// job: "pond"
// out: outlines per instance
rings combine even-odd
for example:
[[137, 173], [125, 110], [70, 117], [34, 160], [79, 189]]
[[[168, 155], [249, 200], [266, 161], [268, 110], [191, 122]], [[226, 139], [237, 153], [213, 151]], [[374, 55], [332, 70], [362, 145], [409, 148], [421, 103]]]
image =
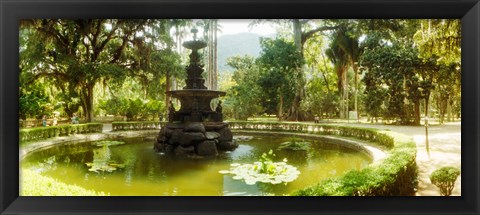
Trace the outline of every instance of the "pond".
[[[331, 143], [323, 139], [310, 139], [295, 137], [297, 141], [307, 141], [308, 150], [293, 150], [279, 149], [280, 144], [292, 140], [292, 136], [255, 134], [252, 139], [239, 142], [239, 146], [234, 152], [223, 152], [215, 158], [197, 159], [178, 158], [153, 152], [153, 137], [115, 139], [126, 143], [100, 146], [94, 142], [88, 142], [56, 146], [32, 153], [20, 162], [21, 169], [29, 169], [42, 175], [56, 179], [67, 184], [73, 184], [88, 189], [102, 192], [114, 196], [225, 196], [268, 195], [286, 195], [296, 190], [315, 184], [324, 179], [340, 176], [353, 169], [358, 170], [368, 166], [372, 161], [371, 157], [365, 153]], [[230, 169], [230, 163], [252, 163], [259, 160], [263, 153], [269, 152], [272, 148], [275, 156], [272, 161], [281, 161], [286, 158], [288, 164], [296, 167], [301, 172], [297, 179], [287, 184], [266, 184], [258, 182], [250, 186], [241, 180], [235, 180], [232, 175], [218, 173], [219, 171]], [[91, 168], [100, 163], [109, 163], [110, 172]]]

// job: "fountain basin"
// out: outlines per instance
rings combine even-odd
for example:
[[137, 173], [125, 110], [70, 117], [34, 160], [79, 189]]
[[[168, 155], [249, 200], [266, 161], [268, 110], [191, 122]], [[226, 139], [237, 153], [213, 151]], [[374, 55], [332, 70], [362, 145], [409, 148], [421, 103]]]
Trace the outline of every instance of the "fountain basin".
[[[372, 158], [366, 153], [324, 140], [318, 139], [304, 139], [310, 142], [311, 150], [307, 151], [290, 151], [278, 150], [278, 146], [283, 142], [291, 140], [291, 136], [271, 134], [247, 134], [241, 135], [253, 135], [253, 139], [246, 141], [241, 141], [237, 150], [230, 152], [220, 152], [219, 156], [199, 161], [195, 159], [183, 159], [177, 156], [161, 155], [152, 151], [150, 136], [135, 138], [114, 139], [127, 143], [106, 148], [99, 147], [91, 142], [81, 142], [71, 145], [56, 146], [31, 153], [20, 162], [21, 169], [27, 169], [67, 184], [75, 184], [86, 189], [108, 193], [113, 196], [237, 196], [260, 195], [285, 195], [297, 190], [317, 183], [322, 180], [333, 177], [338, 177], [351, 170], [359, 170], [367, 166], [372, 162]], [[220, 174], [219, 171], [229, 169], [231, 163], [251, 163], [258, 160], [262, 153], [273, 149], [276, 155], [275, 161], [280, 161], [287, 157], [288, 163], [298, 168], [300, 172], [298, 179], [285, 185], [281, 184], [274, 185], [264, 184], [248, 185], [242, 181], [233, 179], [232, 176]], [[109, 161], [123, 165], [126, 167], [110, 172], [96, 172], [88, 171], [89, 167], [84, 163], [91, 163], [96, 161]]]

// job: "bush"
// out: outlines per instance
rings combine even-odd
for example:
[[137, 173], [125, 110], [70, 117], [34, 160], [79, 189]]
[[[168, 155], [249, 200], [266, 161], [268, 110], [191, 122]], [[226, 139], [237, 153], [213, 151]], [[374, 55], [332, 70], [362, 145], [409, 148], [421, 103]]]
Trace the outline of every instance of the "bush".
[[455, 185], [455, 182], [457, 178], [460, 174], [460, 170], [458, 168], [452, 167], [448, 166], [450, 167], [443, 167], [436, 170], [430, 175], [430, 179], [432, 183], [433, 184], [437, 186], [440, 190], [441, 195], [446, 196], [450, 196]]
[[101, 123], [88, 123], [86, 124], [76, 124], [56, 126], [45, 127], [35, 128], [24, 129], [20, 129], [19, 134], [20, 142], [30, 141], [44, 139], [61, 136], [67, 136], [75, 134], [90, 133], [95, 133], [102, 132], [103, 126]]

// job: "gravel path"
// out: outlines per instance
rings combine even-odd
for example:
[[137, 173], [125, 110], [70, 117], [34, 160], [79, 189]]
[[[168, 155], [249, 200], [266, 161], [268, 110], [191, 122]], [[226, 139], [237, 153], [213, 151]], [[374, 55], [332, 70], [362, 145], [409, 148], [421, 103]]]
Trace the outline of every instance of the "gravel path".
[[[461, 169], [461, 123], [457, 122], [458, 123], [447, 123], [443, 125], [434, 125], [429, 127], [428, 132], [430, 153], [430, 157], [428, 156], [425, 141], [425, 126], [400, 126], [376, 124], [358, 123], [351, 123], [347, 124], [343, 123], [332, 123], [330, 124], [346, 125], [358, 127], [365, 127], [382, 129], [386, 129], [407, 135], [412, 137], [416, 143], [417, 147], [417, 164], [419, 168], [419, 182], [417, 196], [438, 196], [439, 192], [438, 188], [430, 182], [429, 175], [435, 170], [444, 166], [453, 166]], [[461, 196], [461, 174], [457, 180], [451, 196]]]

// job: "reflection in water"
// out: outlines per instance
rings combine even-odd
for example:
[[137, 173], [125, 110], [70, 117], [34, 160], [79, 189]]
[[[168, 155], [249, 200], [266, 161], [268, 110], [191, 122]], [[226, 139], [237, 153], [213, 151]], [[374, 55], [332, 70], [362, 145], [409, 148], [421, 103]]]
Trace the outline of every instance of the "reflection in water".
[[[153, 141], [140, 138], [125, 139], [126, 144], [122, 145], [97, 147], [89, 143], [82, 143], [73, 145], [54, 147], [31, 154], [21, 162], [21, 167], [35, 170], [43, 175], [51, 177], [68, 184], [75, 184], [85, 188], [116, 195], [138, 196], [157, 195], [284, 195], [327, 178], [340, 176], [350, 170], [363, 168], [371, 162], [370, 158], [365, 154], [330, 143], [316, 140], [305, 140], [311, 142], [310, 150], [304, 151], [281, 150], [277, 147], [282, 143], [290, 140], [290, 138], [272, 135], [256, 136], [251, 140], [240, 142], [239, 148], [232, 152], [222, 153], [216, 158], [195, 160], [179, 158], [155, 153], [152, 149]], [[288, 159], [288, 164], [295, 166], [301, 173], [296, 180], [287, 184], [269, 185], [263, 184], [247, 185], [242, 181], [232, 179], [232, 175], [223, 175], [218, 172], [230, 168], [230, 163], [252, 163], [258, 160], [262, 154], [273, 149], [276, 155], [274, 162], [282, 161], [284, 157]], [[85, 163], [90, 163], [96, 167], [108, 168], [113, 164], [123, 164], [124, 167], [111, 172], [105, 171], [91, 172]]]

